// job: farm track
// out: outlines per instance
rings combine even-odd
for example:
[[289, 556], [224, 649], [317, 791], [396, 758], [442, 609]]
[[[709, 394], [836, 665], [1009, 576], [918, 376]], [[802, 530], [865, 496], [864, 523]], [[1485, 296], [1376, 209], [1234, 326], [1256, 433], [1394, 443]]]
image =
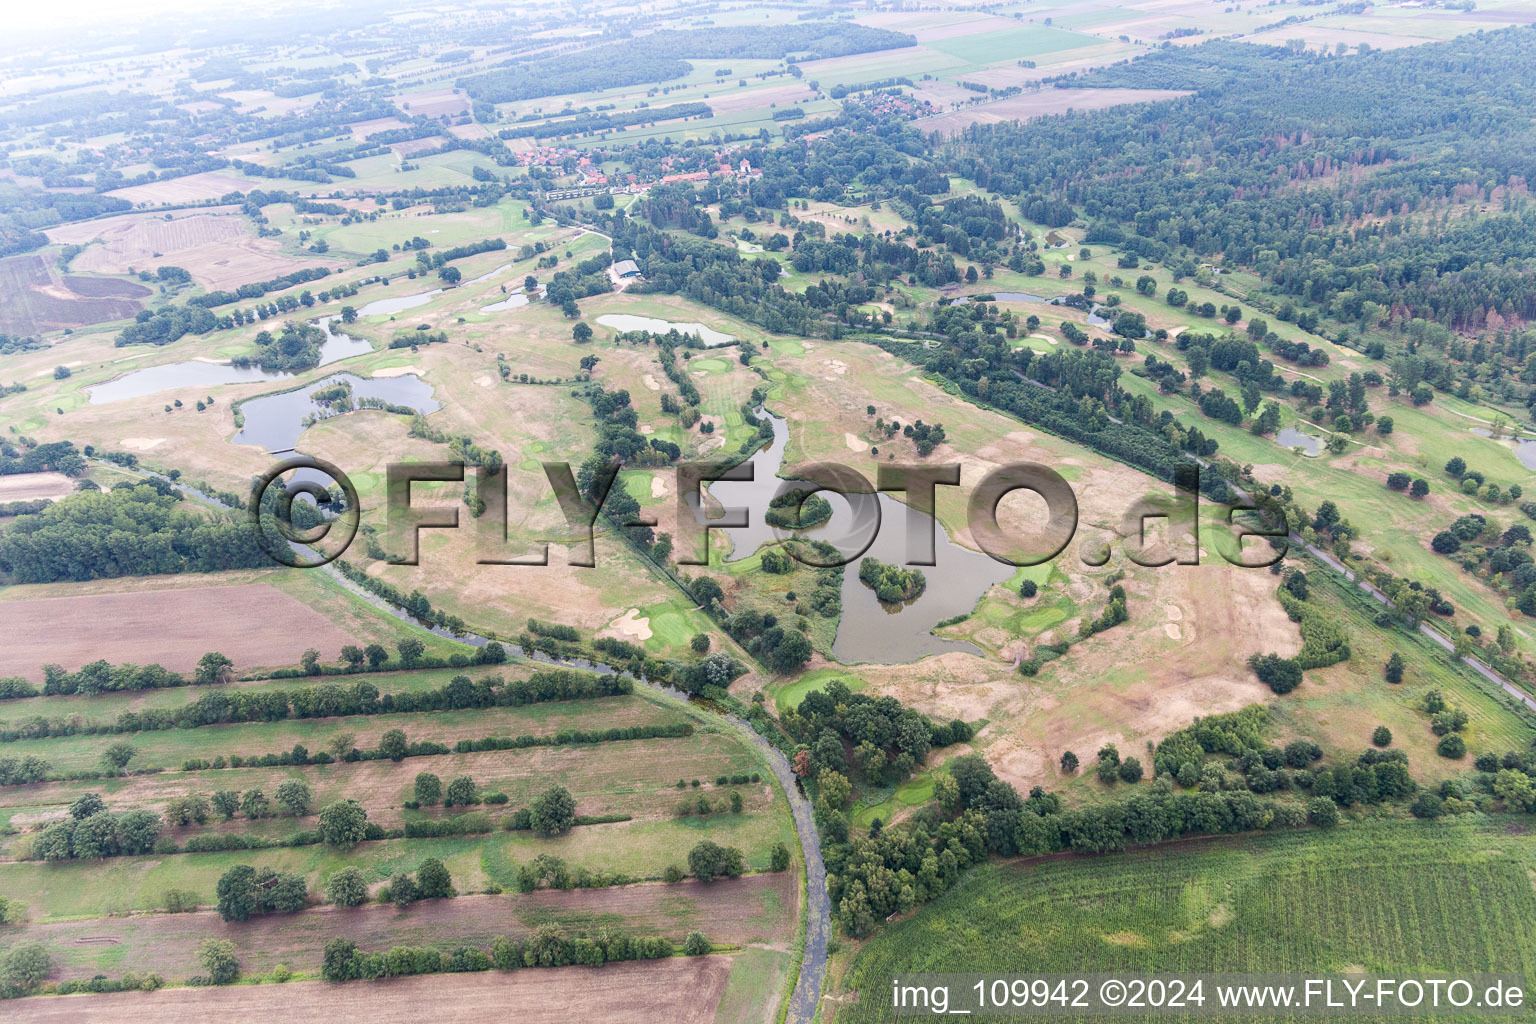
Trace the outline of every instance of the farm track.
[[[784, 1024], [811, 1024], [817, 1015], [826, 973], [828, 940], [830, 936], [830, 903], [826, 885], [826, 875], [811, 805], [784, 755], [772, 746], [745, 721], [726, 712], [719, 716], [765, 756], [788, 801], [806, 865], [806, 905], [804, 948], [799, 973]], [[341, 586], [386, 612], [404, 621], [415, 622], [405, 613], [354, 584], [328, 564], [324, 568]], [[435, 628], [431, 632], [478, 647], [490, 642], [489, 638], [473, 633], [457, 638], [448, 631]], [[635, 685], [671, 697], [686, 697], [681, 691], [637, 680]], [[572, 666], [590, 670], [611, 671], [605, 666], [582, 662]]]

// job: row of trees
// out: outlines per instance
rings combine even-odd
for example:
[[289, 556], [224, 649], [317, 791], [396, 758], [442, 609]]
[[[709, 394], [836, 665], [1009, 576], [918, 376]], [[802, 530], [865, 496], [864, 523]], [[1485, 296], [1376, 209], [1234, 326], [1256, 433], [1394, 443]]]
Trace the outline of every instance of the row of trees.
[[345, 686], [332, 683], [290, 690], [209, 690], [184, 706], [124, 711], [111, 723], [83, 719], [78, 715], [52, 717], [31, 716], [0, 730], [0, 741], [98, 733], [126, 733], [244, 722], [258, 722], [525, 705], [545, 702], [604, 698], [632, 693], [634, 683], [628, 676], [559, 669], [536, 671], [529, 679], [508, 681], [498, 676], [486, 676], [477, 681], [458, 674], [441, 687], [382, 695], [371, 681], [361, 680]]

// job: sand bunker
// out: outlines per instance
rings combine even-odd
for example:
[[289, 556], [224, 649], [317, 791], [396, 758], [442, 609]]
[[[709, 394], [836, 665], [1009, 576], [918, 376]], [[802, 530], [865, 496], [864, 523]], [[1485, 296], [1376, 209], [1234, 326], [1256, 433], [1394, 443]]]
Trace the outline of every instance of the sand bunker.
[[1164, 630], [1169, 639], [1180, 640], [1182, 637], [1182, 633], [1178, 624], [1173, 622], [1169, 622], [1164, 624]]
[[374, 378], [390, 378], [413, 374], [421, 375], [424, 371], [420, 367], [413, 365], [386, 368], [373, 371], [371, 375]]
[[660, 391], [660, 385], [652, 374], [646, 374], [643, 378], [643, 383], [649, 390], [656, 391]]
[[165, 442], [165, 438], [127, 437], [120, 440], [121, 446], [134, 451], [149, 451]]
[[845, 443], [848, 449], [852, 451], [862, 451], [866, 448], [864, 444], [858, 437], [851, 433], [845, 433]]
[[658, 474], [651, 477], [651, 498], [659, 498], [665, 496], [668, 492], [668, 487], [665, 479]]
[[613, 621], [610, 625], [628, 637], [641, 641], [648, 640], [652, 635], [648, 618], [639, 616], [638, 609], [631, 608], [626, 611], [624, 615]]

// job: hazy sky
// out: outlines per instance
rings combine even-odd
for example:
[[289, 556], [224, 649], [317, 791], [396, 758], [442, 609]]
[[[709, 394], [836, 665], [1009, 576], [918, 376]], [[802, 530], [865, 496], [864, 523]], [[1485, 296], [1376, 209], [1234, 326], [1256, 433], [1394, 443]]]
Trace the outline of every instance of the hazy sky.
[[119, 0], [54, 0], [50, 2], [23, 2], [19, 0], [10, 0], [0, 5], [6, 25], [14, 29], [56, 29], [66, 31], [72, 28], [93, 27], [104, 24], [141, 22], [160, 15], [186, 12], [215, 13], [223, 9], [239, 9], [228, 0], [135, 0], [130, 5]]

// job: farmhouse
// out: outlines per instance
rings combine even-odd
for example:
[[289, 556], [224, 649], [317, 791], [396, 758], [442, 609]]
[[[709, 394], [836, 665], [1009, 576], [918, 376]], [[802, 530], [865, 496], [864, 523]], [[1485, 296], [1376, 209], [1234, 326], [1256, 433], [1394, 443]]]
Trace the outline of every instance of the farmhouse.
[[614, 273], [620, 278], [636, 278], [642, 275], [635, 261], [631, 259], [624, 259], [616, 262], [613, 266]]

